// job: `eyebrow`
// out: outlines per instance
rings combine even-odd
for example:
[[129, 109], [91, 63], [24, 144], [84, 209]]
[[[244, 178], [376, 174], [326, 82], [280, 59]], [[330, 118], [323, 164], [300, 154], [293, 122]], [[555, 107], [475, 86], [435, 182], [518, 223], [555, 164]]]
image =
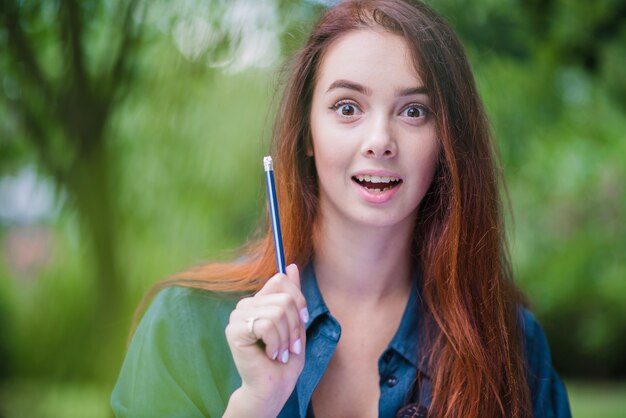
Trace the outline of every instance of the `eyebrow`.
[[420, 86], [418, 87], [414, 87], [403, 89], [400, 90], [396, 92], [396, 96], [403, 97], [401, 96], [406, 96], [424, 94], [428, 94], [427, 88], [424, 86]]
[[335, 80], [329, 87], [326, 92], [328, 93], [332, 90], [342, 88], [356, 91], [362, 94], [369, 96], [371, 95], [371, 90], [368, 88], [360, 84], [345, 80]]
[[[333, 81], [329, 87], [326, 92], [327, 93], [335, 89], [343, 88], [356, 91], [367, 96], [370, 96], [372, 92], [369, 88], [360, 84], [346, 80], [340, 80]], [[396, 91], [396, 96], [400, 97], [405, 96], [420, 94], [427, 94], [427, 90], [425, 86], [420, 86], [418, 87], [413, 87], [402, 89]]]

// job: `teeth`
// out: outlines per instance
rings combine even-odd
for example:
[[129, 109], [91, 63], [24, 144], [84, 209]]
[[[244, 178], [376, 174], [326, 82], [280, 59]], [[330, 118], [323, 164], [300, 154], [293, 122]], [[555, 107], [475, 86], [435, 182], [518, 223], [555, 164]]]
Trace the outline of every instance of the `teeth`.
[[378, 193], [386, 191], [390, 189], [392, 188], [390, 187], [386, 187], [381, 190], [382, 189], [374, 188], [369, 188], [365, 187], [365, 189], [371, 192]]
[[363, 175], [359, 175], [361, 176], [356, 176], [357, 179], [362, 182], [364, 181], [368, 182], [377, 183], [382, 183], [399, 182], [399, 178], [392, 177], [386, 176], [377, 176]]

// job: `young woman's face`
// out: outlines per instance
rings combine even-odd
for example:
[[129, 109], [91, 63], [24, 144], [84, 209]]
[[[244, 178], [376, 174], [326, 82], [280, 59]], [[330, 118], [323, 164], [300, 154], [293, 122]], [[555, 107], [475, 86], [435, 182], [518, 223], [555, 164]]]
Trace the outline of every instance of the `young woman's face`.
[[410, 227], [414, 220], [417, 208], [432, 181], [439, 149], [434, 115], [429, 112], [430, 102], [423, 82], [415, 71], [408, 46], [403, 38], [388, 32], [373, 30], [360, 30], [345, 34], [331, 45], [321, 62], [314, 91], [310, 119], [313, 144], [312, 150], [318, 175], [321, 215], [325, 218], [339, 216], [340, 220], [379, 227], [396, 225]]

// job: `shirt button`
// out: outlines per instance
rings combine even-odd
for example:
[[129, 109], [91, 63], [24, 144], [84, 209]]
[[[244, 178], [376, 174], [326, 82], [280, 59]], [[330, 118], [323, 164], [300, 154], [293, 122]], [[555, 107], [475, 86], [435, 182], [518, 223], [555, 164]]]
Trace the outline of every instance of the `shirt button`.
[[387, 378], [386, 383], [388, 387], [393, 387], [398, 383], [398, 379], [394, 376], [389, 376], [391, 377]]

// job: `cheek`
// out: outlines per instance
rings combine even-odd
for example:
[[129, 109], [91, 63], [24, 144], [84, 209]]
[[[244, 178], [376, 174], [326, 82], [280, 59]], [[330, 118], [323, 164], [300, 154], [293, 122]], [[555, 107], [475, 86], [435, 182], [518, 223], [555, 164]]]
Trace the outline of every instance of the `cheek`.
[[428, 140], [422, 141], [419, 144], [413, 151], [412, 156], [413, 165], [415, 168], [416, 176], [419, 180], [419, 187], [420, 193], [426, 191], [432, 182], [437, 165], [440, 149], [440, 144], [434, 133]]
[[342, 153], [337, 146], [332, 145], [332, 142], [326, 141], [314, 141], [314, 156], [316, 168], [319, 176], [322, 177], [337, 177], [337, 172], [343, 168], [345, 168], [345, 162], [343, 157], [342, 159]]
[[326, 129], [321, 129], [316, 132], [317, 135], [313, 137], [313, 141], [314, 151], [313, 156], [315, 163], [319, 184], [322, 189], [329, 191], [337, 187], [341, 187], [345, 184], [352, 160], [347, 141], [343, 141], [331, 132]]
[[318, 171], [332, 169], [335, 167], [345, 166], [350, 156], [351, 151], [350, 146], [350, 140], [339, 130], [330, 123], [325, 123], [312, 117], [311, 131], [312, 141], [312, 152]]
[[439, 157], [440, 148], [438, 140], [430, 149], [429, 149], [424, 162], [423, 161], [424, 167], [424, 177], [428, 178], [428, 185], [432, 181]]

